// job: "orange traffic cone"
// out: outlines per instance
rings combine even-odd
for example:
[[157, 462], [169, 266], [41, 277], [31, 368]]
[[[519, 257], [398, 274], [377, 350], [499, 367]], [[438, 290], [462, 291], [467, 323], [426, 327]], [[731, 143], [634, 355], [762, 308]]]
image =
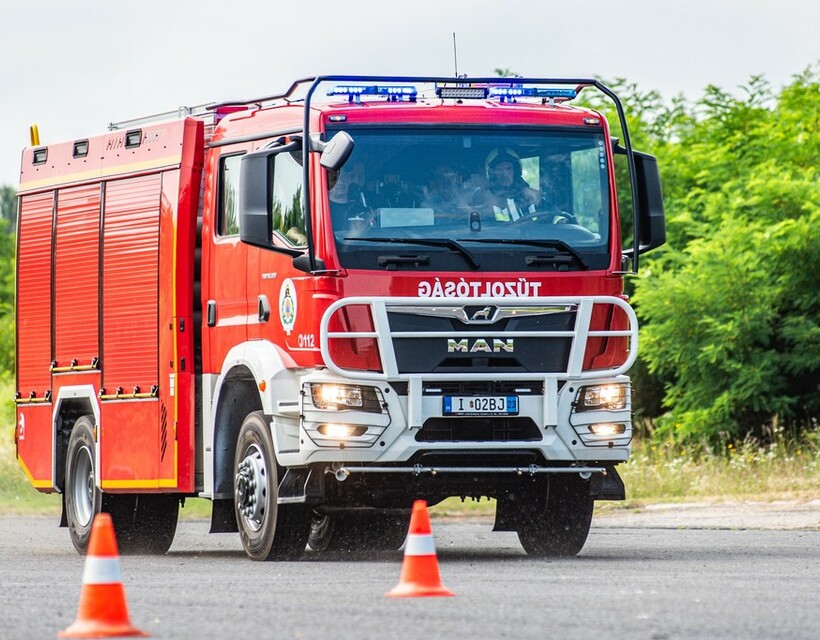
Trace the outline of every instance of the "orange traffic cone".
[[83, 577], [83, 584], [77, 618], [74, 623], [63, 631], [58, 633], [58, 637], [83, 638], [94, 638], [118, 636], [148, 636], [151, 635], [134, 627], [130, 621], [121, 576], [117, 545], [111, 517], [108, 513], [99, 513], [93, 523]]
[[455, 596], [455, 594], [442, 585], [440, 576], [428, 509], [426, 501], [418, 500], [414, 502], [408, 535], [405, 546], [404, 559], [399, 584], [385, 595], [389, 597]]

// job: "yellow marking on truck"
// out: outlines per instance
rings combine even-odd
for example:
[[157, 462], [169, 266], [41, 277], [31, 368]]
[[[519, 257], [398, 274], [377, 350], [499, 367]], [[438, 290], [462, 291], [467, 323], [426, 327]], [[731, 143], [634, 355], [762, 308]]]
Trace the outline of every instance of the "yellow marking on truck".
[[32, 486], [39, 489], [46, 488], [53, 489], [53, 484], [51, 479], [47, 480], [36, 480], [30, 471], [22, 458], [18, 455], [17, 459]]

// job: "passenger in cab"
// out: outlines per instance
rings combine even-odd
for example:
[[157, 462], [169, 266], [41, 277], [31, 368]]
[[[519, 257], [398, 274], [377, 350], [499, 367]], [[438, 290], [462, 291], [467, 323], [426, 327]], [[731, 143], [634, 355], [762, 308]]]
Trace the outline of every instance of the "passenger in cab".
[[532, 189], [522, 177], [521, 162], [519, 157], [512, 149], [502, 148], [491, 151], [485, 162], [488, 183], [486, 188], [476, 193], [474, 204], [491, 212], [497, 222], [513, 222], [529, 214], [535, 213], [541, 201], [541, 194], [538, 190]]
[[445, 224], [462, 220], [466, 221], [466, 215], [469, 209], [469, 202], [463, 189], [461, 176], [453, 167], [448, 164], [441, 163], [436, 166], [422, 189], [421, 206], [434, 209], [436, 222]]

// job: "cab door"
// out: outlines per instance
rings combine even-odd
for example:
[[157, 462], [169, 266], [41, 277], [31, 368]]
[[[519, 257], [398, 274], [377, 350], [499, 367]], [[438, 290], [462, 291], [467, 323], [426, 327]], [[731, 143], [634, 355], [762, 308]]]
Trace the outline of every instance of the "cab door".
[[249, 291], [247, 277], [249, 247], [240, 241], [237, 208], [237, 200], [239, 189], [239, 171], [241, 158], [250, 149], [246, 146], [225, 146], [210, 161], [217, 174], [214, 187], [213, 208], [215, 214], [209, 233], [207, 224], [204, 231], [211, 238], [203, 238], [203, 243], [210, 243], [203, 266], [208, 285], [203, 290], [204, 321], [208, 353], [202, 369], [206, 373], [219, 373], [226, 354], [234, 346], [248, 340], [248, 325], [255, 317], [256, 299]]
[[289, 350], [299, 348], [296, 329], [311, 294], [307, 290], [314, 277], [293, 267], [293, 257], [307, 246], [305, 216], [302, 207], [303, 175], [301, 149], [298, 143], [283, 140], [281, 151], [272, 155], [269, 161], [271, 176], [269, 184], [272, 214], [271, 219], [271, 248], [250, 248], [248, 264], [248, 290], [256, 299], [256, 318], [249, 323], [248, 339], [267, 339]]

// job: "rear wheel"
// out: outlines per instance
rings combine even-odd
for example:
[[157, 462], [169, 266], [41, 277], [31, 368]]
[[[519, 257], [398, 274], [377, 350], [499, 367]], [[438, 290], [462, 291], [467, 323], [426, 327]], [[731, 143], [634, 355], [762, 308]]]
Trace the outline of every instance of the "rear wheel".
[[585, 544], [590, 528], [594, 503], [589, 488], [589, 482], [576, 476], [557, 476], [550, 479], [545, 495], [536, 496], [520, 507], [517, 516], [517, 530], [519, 539], [525, 551], [530, 555], [538, 557], [555, 557], [572, 556], [578, 554]]
[[409, 510], [398, 510], [384, 511], [374, 510], [372, 511], [356, 511], [327, 514], [313, 513], [308, 544], [315, 551], [365, 552], [370, 551], [394, 551], [400, 548], [404, 542], [408, 530]]
[[243, 423], [238, 437], [234, 468], [234, 500], [236, 517], [241, 540], [247, 555], [254, 560], [281, 560], [298, 559], [305, 550], [309, 531], [307, 508], [303, 505], [278, 505], [278, 485], [279, 475], [268, 425], [263, 413], [259, 411], [249, 414]]
[[104, 497], [104, 508], [111, 514], [117, 537], [118, 546], [122, 554], [165, 554], [169, 549], [174, 539], [179, 513], [179, 498], [173, 495], [157, 494], [141, 494], [139, 495], [110, 495]]
[[86, 553], [94, 517], [101, 512], [111, 513], [119, 550], [123, 554], [135, 553], [164, 554], [170, 548], [176, 529], [180, 501], [176, 496], [161, 494], [103, 494], [97, 486], [97, 474], [95, 450], [94, 423], [91, 416], [83, 416], [76, 421], [69, 440], [66, 458], [65, 493], [66, 518], [72, 542], [79, 553]]
[[96, 478], [94, 426], [90, 417], [84, 416], [77, 420], [71, 433], [67, 449], [64, 491], [66, 518], [72, 543], [78, 552], [83, 554], [87, 551], [93, 519], [102, 509], [102, 494], [97, 486]]

